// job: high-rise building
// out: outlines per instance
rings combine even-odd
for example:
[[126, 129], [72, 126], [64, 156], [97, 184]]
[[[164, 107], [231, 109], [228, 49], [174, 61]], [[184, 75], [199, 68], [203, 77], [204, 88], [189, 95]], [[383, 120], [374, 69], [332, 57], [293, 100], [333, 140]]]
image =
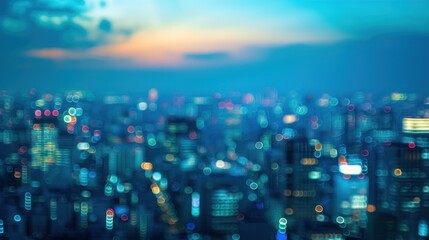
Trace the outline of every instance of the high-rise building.
[[239, 223], [245, 219], [246, 200], [248, 192], [245, 183], [245, 177], [232, 176], [221, 174], [215, 175], [206, 176], [204, 180], [201, 184], [200, 198], [201, 206], [199, 206], [201, 213], [202, 234], [221, 237], [231, 236], [239, 232]]
[[294, 139], [286, 142], [286, 152], [285, 156], [286, 162], [286, 187], [284, 194], [286, 197], [285, 207], [286, 205], [285, 213], [293, 219], [297, 221], [315, 221], [318, 214], [323, 212], [323, 206], [318, 203], [318, 189], [317, 180], [320, 179], [320, 172], [317, 168], [319, 160], [314, 155], [315, 147], [310, 145], [306, 139]]
[[166, 129], [166, 138], [164, 144], [166, 153], [165, 158], [166, 161], [173, 164], [179, 164], [180, 168], [185, 171], [194, 169], [197, 163], [197, 155], [196, 151], [197, 145], [198, 133], [195, 119], [188, 118], [174, 117], [170, 117], [167, 122]]
[[429, 163], [425, 157], [423, 148], [417, 146], [412, 142], [408, 143], [394, 143], [387, 147], [386, 152], [386, 161], [388, 161], [388, 167], [387, 186], [389, 186], [389, 190], [387, 193], [386, 201], [381, 203], [381, 211], [389, 213], [398, 218], [397, 235], [409, 239], [416, 239], [419, 231], [418, 227], [420, 222], [426, 222], [429, 215], [429, 182], [427, 177], [429, 174]]
[[32, 169], [37, 169], [43, 172], [47, 172], [51, 165], [55, 164], [58, 160], [57, 156], [58, 146], [57, 137], [58, 139], [58, 129], [57, 127], [58, 121], [55, 117], [43, 116], [36, 109], [36, 117], [34, 120], [31, 131], [32, 147], [31, 149], [32, 157], [31, 165]]

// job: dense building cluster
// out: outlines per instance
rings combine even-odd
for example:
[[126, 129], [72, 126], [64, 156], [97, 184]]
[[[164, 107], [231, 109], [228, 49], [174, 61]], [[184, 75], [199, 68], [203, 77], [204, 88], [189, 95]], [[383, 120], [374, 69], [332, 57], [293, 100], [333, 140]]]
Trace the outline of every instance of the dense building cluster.
[[139, 96], [117, 95], [98, 95], [84, 91], [71, 91], [59, 94], [39, 93], [35, 90], [17, 94], [0, 92], [0, 239], [229, 239], [313, 239], [429, 239], [429, 97], [396, 92], [382, 97], [358, 92], [350, 96], [334, 96], [327, 94], [319, 96], [303, 95], [293, 92], [282, 95], [271, 89], [255, 93], [215, 93], [205, 96], [188, 96], [160, 93], [153, 88]]

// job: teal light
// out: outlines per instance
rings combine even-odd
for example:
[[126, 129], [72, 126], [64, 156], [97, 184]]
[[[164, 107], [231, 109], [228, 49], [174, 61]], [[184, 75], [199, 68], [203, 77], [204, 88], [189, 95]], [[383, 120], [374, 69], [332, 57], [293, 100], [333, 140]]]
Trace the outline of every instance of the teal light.
[[76, 109], [72, 107], [68, 109], [68, 114], [72, 116], [75, 116], [76, 114]]
[[14, 215], [14, 221], [16, 222], [20, 222], [21, 220], [21, 216], [17, 214], [18, 215]]

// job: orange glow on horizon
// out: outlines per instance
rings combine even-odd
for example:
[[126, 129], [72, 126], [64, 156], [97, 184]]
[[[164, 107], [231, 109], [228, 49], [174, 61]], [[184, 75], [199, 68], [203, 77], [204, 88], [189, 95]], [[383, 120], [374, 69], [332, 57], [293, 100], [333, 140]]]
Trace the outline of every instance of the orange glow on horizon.
[[[239, 62], [251, 61], [261, 56], [262, 52], [254, 49], [263, 48], [269, 46], [278, 46], [296, 43], [304, 43], [332, 41], [337, 36], [317, 36], [307, 33], [298, 33], [286, 30], [282, 32], [261, 28], [256, 29], [223, 26], [215, 28], [205, 28], [184, 23], [176, 25], [157, 29], [141, 30], [135, 33], [129, 37], [117, 40], [111, 43], [84, 50], [59, 49], [59, 48], [36, 49], [27, 52], [27, 55], [34, 57], [56, 60], [67, 59], [109, 59], [114, 61], [116, 67], [121, 66], [139, 67], [140, 66], [167, 66], [171, 67], [196, 66], [203, 66]], [[214, 58], [209, 60], [201, 59], [190, 59], [185, 56], [203, 54], [220, 53], [225, 55], [218, 59]]]
[[28, 52], [27, 55], [34, 57], [44, 58], [53, 59], [61, 59], [68, 58], [70, 54], [67, 50], [65, 50], [57, 48], [52, 48], [54, 49], [45, 49], [33, 50]]

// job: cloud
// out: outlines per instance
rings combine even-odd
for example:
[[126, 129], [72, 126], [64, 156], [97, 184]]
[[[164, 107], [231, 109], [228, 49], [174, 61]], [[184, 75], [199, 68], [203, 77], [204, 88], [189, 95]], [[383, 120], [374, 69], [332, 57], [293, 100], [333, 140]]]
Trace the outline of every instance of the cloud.
[[[311, 14], [291, 7], [287, 4], [263, 4], [253, 1], [254, 6], [245, 1], [240, 0], [234, 3], [225, 0], [200, 2], [176, 1], [168, 2], [148, 0], [137, 5], [135, 1], [125, 0], [120, 2], [109, 1], [107, 6], [97, 5], [97, 1], [85, 1], [85, 4], [74, 7], [69, 4], [72, 0], [66, 0], [59, 3], [41, 0], [32, 5], [18, 8], [26, 20], [28, 27], [20, 37], [28, 42], [13, 46], [28, 57], [45, 59], [60, 60], [65, 64], [70, 60], [101, 59], [108, 59], [106, 67], [124, 66], [124, 62], [129, 63], [129, 68], [154, 67], [192, 67], [205, 66], [210, 58], [210, 64], [220, 64], [243, 63], [260, 58], [259, 52], [247, 51], [256, 46], [271, 46], [300, 43], [317, 43], [337, 41], [345, 37], [330, 29]], [[9, 41], [15, 43], [17, 36], [11, 36]], [[209, 55], [205, 53], [225, 53], [225, 55]], [[22, 26], [15, 22], [10, 21], [9, 25]], [[114, 66], [109, 65], [116, 59]], [[26, 1], [16, 0], [22, 4]], [[10, 9], [9, 13], [18, 11]]]
[[112, 30], [112, 26], [111, 22], [107, 19], [102, 19], [99, 24], [99, 29], [106, 32], [110, 32]]
[[[341, 37], [331, 34], [319, 35], [316, 33], [294, 33], [291, 31], [280, 32], [269, 29], [256, 29], [232, 27], [227, 26], [220, 28], [201, 29], [200, 27], [185, 24], [171, 27], [149, 30], [145, 30], [135, 33], [129, 37], [113, 43], [94, 47], [85, 51], [68, 49], [62, 49], [62, 54], [58, 54], [58, 49], [35, 49], [29, 52], [29, 56], [58, 60], [61, 56], [65, 59], [75, 58], [98, 58], [115, 59], [119, 61], [127, 60], [130, 63], [129, 68], [152, 67], [195, 67], [213, 65], [213, 61], [208, 62], [207, 59], [216, 59], [216, 65], [252, 62], [262, 56], [259, 51], [249, 50], [256, 47], [262, 47], [275, 46], [287, 44], [328, 42], [336, 40]], [[121, 69], [124, 65], [120, 64]], [[45, 54], [51, 52], [54, 54]]]
[[[106, 59], [105, 67], [135, 68], [158, 67], [192, 67], [249, 63], [265, 57], [263, 51], [256, 50], [279, 46], [301, 44], [324, 44], [373, 35], [364, 33], [376, 29], [402, 29], [410, 24], [412, 30], [428, 26], [429, 20], [418, 23], [417, 19], [426, 19], [427, 15], [415, 5], [408, 8], [411, 12], [401, 13], [401, 5], [394, 3], [393, 7], [382, 8], [382, 3], [373, 4], [365, 0], [363, 4], [335, 1], [335, 5], [310, 2], [282, 2], [276, 1], [262, 2], [251, 0], [238, 0], [233, 2], [226, 0], [214, 0], [198, 1], [174, 0], [170, 2], [150, 0], [138, 3], [132, 0], [108, 1], [106, 7], [95, 0], [89, 1], [75, 7], [70, 4], [72, 0], [57, 2], [41, 0], [30, 6], [24, 4], [20, 7], [10, 7], [10, 12], [3, 22], [8, 28], [19, 30], [21, 40], [16, 41], [18, 34], [8, 38], [11, 46], [33, 58], [60, 60], [66, 65], [68, 60]], [[22, 4], [27, 1], [16, 0]], [[28, 41], [28, 35], [33, 37]]]
[[94, 17], [88, 14], [96, 9], [104, 8], [96, 4], [99, 0], [85, 1], [66, 0], [58, 1], [36, 0], [35, 1], [19, 0], [2, 0], [0, 7], [0, 33], [2, 36], [2, 42], [8, 44], [0, 46], [1, 51], [7, 48], [10, 51], [14, 50], [17, 55], [23, 52], [28, 51], [47, 48], [76, 49], [85, 49], [113, 42], [123, 38], [130, 34], [130, 29], [117, 28], [113, 28], [112, 24], [108, 18]]
[[[326, 27], [313, 16], [290, 9], [282, 14], [256, 11], [252, 8], [245, 8], [241, 11], [235, 12], [227, 9], [221, 13], [219, 7], [210, 2], [207, 6], [212, 6], [216, 8], [209, 11], [197, 7], [202, 4], [192, 5], [182, 5], [180, 15], [190, 12], [189, 16], [167, 16], [167, 20], [157, 20], [151, 21], [144, 27], [138, 28], [129, 36], [104, 44], [100, 44], [84, 51], [63, 49], [68, 53], [61, 55], [65, 58], [98, 58], [115, 59], [119, 61], [127, 60], [130, 68], [153, 67], [193, 67], [206, 66], [213, 64], [230, 64], [250, 62], [261, 57], [259, 51], [248, 51], [257, 47], [264, 47], [303, 43], [324, 43], [341, 40], [346, 37]], [[162, 19], [165, 14], [155, 2], [151, 1], [150, 8], [141, 10], [130, 5], [130, 12], [112, 12], [110, 17], [115, 26], [122, 26], [129, 21], [139, 21], [140, 17], [146, 20], [146, 11], [156, 19]], [[49, 59], [52, 55], [44, 54], [47, 49], [33, 49], [29, 55]], [[118, 15], [113, 14], [126, 14], [130, 16], [125, 22], [118, 21]], [[54, 60], [60, 55], [54, 54]], [[116, 37], [115, 33], [107, 36]], [[128, 5], [125, 0], [123, 8]], [[224, 53], [219, 55], [209, 53]], [[196, 7], [203, 11], [196, 11]], [[93, 15], [100, 15], [96, 11]], [[118, 64], [123, 68], [123, 64]]]

